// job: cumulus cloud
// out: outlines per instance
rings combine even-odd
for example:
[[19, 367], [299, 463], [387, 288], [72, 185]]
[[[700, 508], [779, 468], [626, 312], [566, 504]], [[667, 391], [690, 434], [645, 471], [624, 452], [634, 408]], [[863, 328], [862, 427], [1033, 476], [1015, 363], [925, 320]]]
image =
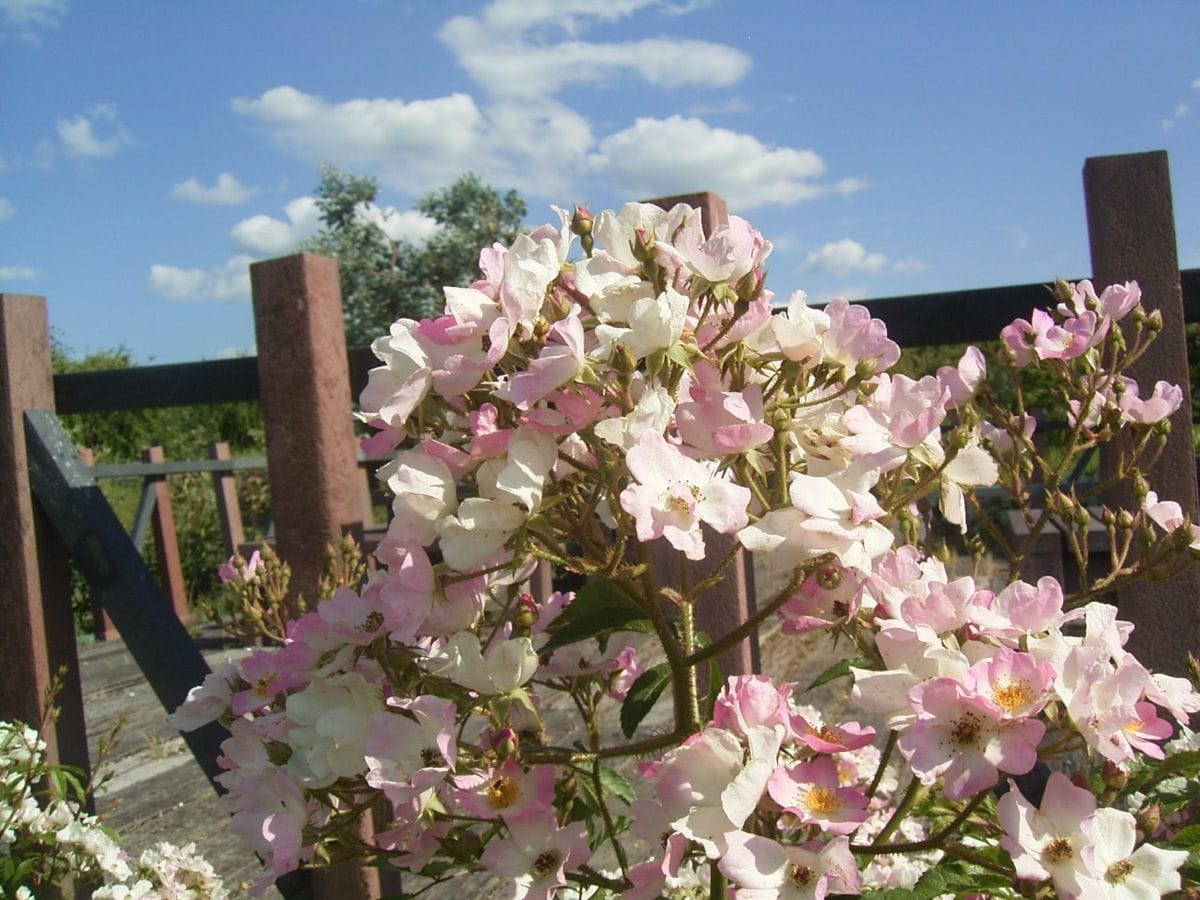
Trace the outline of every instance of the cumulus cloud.
[[187, 269], [157, 264], [151, 266], [147, 288], [155, 295], [170, 300], [247, 300], [250, 296], [250, 283], [248, 267], [254, 260], [252, 256], [238, 255], [232, 257], [223, 264], [208, 270], [193, 268]]
[[320, 231], [320, 214], [313, 197], [302, 197], [293, 200], [284, 207], [285, 221], [263, 214], [256, 215], [238, 222], [231, 230], [230, 236], [240, 248], [258, 257], [276, 257], [295, 251], [302, 242]]
[[633, 126], [606, 137], [590, 160], [593, 169], [608, 176], [620, 192], [630, 196], [651, 197], [711, 189], [723, 195], [733, 209], [743, 210], [770, 204], [790, 204], [834, 193], [851, 193], [865, 186], [861, 180], [848, 179], [832, 184], [814, 181], [826, 172], [826, 163], [812, 150], [767, 146], [751, 135], [711, 126], [700, 120], [676, 115], [666, 119], [638, 118]]
[[17, 209], [6, 197], [0, 197], [0, 221], [13, 217], [17, 213]]
[[27, 280], [32, 280], [37, 278], [37, 273], [35, 269], [25, 266], [0, 266], [0, 281]]
[[892, 271], [898, 274], [915, 274], [923, 271], [928, 268], [928, 264], [923, 260], [913, 257], [908, 257], [899, 260], [894, 263], [892, 267]]
[[239, 98], [232, 101], [234, 111], [260, 123], [279, 147], [313, 164], [331, 160], [351, 170], [379, 172], [392, 186], [418, 193], [472, 168], [472, 163], [487, 150], [482, 146], [485, 118], [470, 95], [459, 93], [436, 99], [407, 101], [397, 98], [355, 99], [336, 104], [286, 85], [268, 90], [256, 99]]
[[859, 242], [846, 238], [838, 241], [826, 243], [818, 251], [810, 252], [800, 271], [806, 274], [828, 274], [843, 275], [852, 272], [878, 273], [887, 265], [887, 257], [880, 253], [869, 253]]
[[242, 184], [236, 177], [229, 173], [220, 173], [212, 187], [205, 186], [196, 177], [191, 177], [184, 181], [173, 185], [170, 192], [172, 197], [178, 200], [211, 205], [236, 205], [244, 202], [257, 193], [257, 188], [252, 188]]
[[0, 0], [0, 38], [15, 37], [26, 42], [35, 43], [39, 40], [38, 29], [57, 27], [62, 16], [66, 14], [68, 7], [67, 0]]
[[373, 224], [391, 240], [397, 242], [422, 243], [439, 230], [440, 226], [436, 220], [424, 215], [417, 210], [397, 211], [394, 207], [381, 208], [373, 204], [360, 206], [356, 211], [358, 218]]
[[330, 161], [349, 170], [375, 174], [388, 186], [412, 194], [422, 193], [437, 185], [446, 184], [465, 171], [479, 172], [486, 180], [540, 196], [555, 196], [567, 189], [593, 141], [590, 126], [581, 115], [553, 99], [533, 99], [520, 102], [496, 101], [484, 113], [466, 93], [428, 100], [405, 101], [397, 98], [357, 99], [334, 103], [288, 86], [278, 86], [253, 99], [233, 100], [233, 110], [258, 122], [281, 148], [310, 163]]
[[1192, 81], [1191, 86], [1194, 90], [1200, 91], [1200, 78], [1197, 78]]
[[571, 84], [603, 84], [635, 75], [652, 85], [670, 88], [687, 86], [728, 87], [740, 81], [752, 66], [749, 56], [733, 48], [698, 39], [654, 38], [608, 43], [553, 39], [541, 44], [522, 28], [506, 33], [493, 27], [486, 11], [482, 17], [460, 16], [447, 21], [438, 34], [471, 78], [492, 94], [514, 96], [551, 96]]
[[59, 149], [68, 156], [79, 157], [105, 157], [114, 155], [124, 146], [131, 142], [130, 136], [120, 121], [114, 104], [98, 104], [86, 113], [67, 118], [61, 118], [56, 121], [56, 130], [59, 140]]

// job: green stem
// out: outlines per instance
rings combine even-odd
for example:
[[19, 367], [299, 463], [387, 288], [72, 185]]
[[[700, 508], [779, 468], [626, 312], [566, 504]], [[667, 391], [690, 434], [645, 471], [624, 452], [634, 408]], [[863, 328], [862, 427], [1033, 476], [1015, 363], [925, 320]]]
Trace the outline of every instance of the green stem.
[[919, 781], [915, 776], [910, 782], [896, 810], [872, 843], [872, 847], [882, 846], [898, 828], [924, 792]]
[[683, 663], [689, 666], [695, 666], [712, 658], [744, 640], [792, 597], [798, 585], [819, 565], [830, 557], [824, 556], [806, 565], [797, 568], [786, 586], [769, 603], [758, 610], [737, 628], [705, 647], [687, 656]]
[[691, 732], [676, 730], [664, 735], [659, 735], [623, 745], [590, 751], [534, 748], [523, 749], [522, 758], [532, 764], [578, 764], [589, 763], [593, 760], [627, 756], [643, 755], [675, 745], [689, 736]]

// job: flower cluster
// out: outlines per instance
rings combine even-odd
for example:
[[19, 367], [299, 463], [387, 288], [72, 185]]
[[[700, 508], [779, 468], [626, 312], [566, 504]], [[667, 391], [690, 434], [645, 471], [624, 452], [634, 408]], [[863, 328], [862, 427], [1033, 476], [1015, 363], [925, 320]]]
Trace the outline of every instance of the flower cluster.
[[82, 808], [84, 789], [74, 774], [66, 768], [47, 765], [46, 746], [37, 731], [22, 724], [0, 721], [0, 897], [34, 898], [37, 890], [63, 886], [73, 880], [76, 885], [93, 883], [92, 897], [114, 900], [221, 900], [229, 896], [209, 863], [197, 854], [194, 844], [177, 847], [165, 842], [145, 851], [136, 862], [123, 851], [115, 834]]
[[[706, 234], [697, 209], [630, 204], [617, 213], [580, 210], [480, 255], [481, 280], [446, 292], [445, 314], [429, 321], [398, 320], [372, 347], [380, 361], [360, 399], [369, 452], [392, 455], [379, 474], [394, 494], [391, 523], [362, 589], [342, 588], [289, 625], [284, 642], [216, 670], [173, 717], [181, 729], [219, 719], [231, 729], [220, 760], [234, 832], [268, 863], [266, 880], [303, 865], [357, 859], [437, 880], [480, 869], [508, 880], [513, 897], [549, 897], [570, 881], [596, 892], [650, 898], [697, 870], [742, 898], [815, 897], [922, 883], [932, 896], [975, 882], [998, 896], [1020, 896], [1021, 880], [1052, 882], [1059, 896], [1138, 897], [1180, 885], [1181, 853], [1137, 842], [1130, 824], [1170, 779], [1150, 771], [1177, 723], [1200, 709], [1200, 697], [1187, 680], [1151, 673], [1123, 648], [1129, 627], [1093, 595], [1141, 573], [1164, 577], [1187, 562], [1197, 535], [1179, 507], [1158, 499], [1145, 484], [1180, 394], [1163, 384], [1144, 401], [1126, 372], [1160, 327], [1131, 283], [1096, 294], [1089, 284], [1057, 285], [1058, 306], [1008, 326], [992, 363], [975, 347], [937, 374], [916, 378], [889, 372], [901, 353], [880, 321], [842, 299], [817, 310], [798, 291], [778, 313], [763, 280], [771, 243], [737, 216]], [[1061, 527], [1078, 550], [1093, 519], [1111, 533], [1110, 564], [1070, 598], [1054, 580], [1019, 581], [1026, 550], [980, 515], [989, 541], [1014, 562], [1013, 583], [1002, 587], [948, 574], [930, 539], [982, 545], [969, 528], [977, 487], [995, 487], [1020, 509], [1031, 534]], [[861, 656], [829, 677], [851, 674], [867, 725], [800, 710], [794, 687], [753, 676], [719, 678], [715, 658], [777, 613], [785, 636], [826, 632], [852, 644]], [[746, 550], [784, 585], [729, 635], [701, 635], [695, 607]], [[1141, 507], [1109, 509], [1096, 489], [1067, 477], [1086, 453], [1118, 436], [1122, 465]], [[1021, 377], [1039, 369], [1070, 419], [1052, 459], [1038, 455]], [[534, 598], [523, 586], [539, 562], [587, 580], [582, 588]], [[642, 722], [660, 697], [669, 697], [674, 726], [648, 734]], [[1074, 773], [1091, 806], [1068, 792], [1046, 766]], [[387, 828], [368, 836], [359, 825], [366, 810], [386, 810]], [[609, 708], [618, 716], [627, 744], [601, 724]], [[1195, 798], [1175, 794], [1167, 804], [1179, 816]], [[1032, 482], [1045, 485], [1040, 507], [1030, 505]], [[563, 726], [562, 706], [579, 714], [576, 726]], [[699, 668], [710, 673], [711, 694], [700, 691]], [[640, 779], [619, 761], [640, 757]]]

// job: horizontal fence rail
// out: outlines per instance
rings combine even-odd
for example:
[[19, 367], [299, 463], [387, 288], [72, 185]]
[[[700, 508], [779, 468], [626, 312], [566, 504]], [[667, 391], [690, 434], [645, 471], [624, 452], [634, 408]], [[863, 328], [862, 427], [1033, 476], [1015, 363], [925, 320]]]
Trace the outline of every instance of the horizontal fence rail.
[[[243, 358], [85, 372], [57, 374], [53, 379], [56, 409], [61, 414], [99, 412], [259, 400], [257, 357]], [[1030, 284], [854, 301], [887, 324], [889, 337], [905, 348], [997, 339], [1001, 327], [1050, 301], [1045, 282]], [[1200, 268], [1180, 271], [1186, 322], [1200, 322]], [[369, 369], [379, 364], [368, 347], [355, 347], [348, 350], [351, 386], [356, 392], [365, 386]]]

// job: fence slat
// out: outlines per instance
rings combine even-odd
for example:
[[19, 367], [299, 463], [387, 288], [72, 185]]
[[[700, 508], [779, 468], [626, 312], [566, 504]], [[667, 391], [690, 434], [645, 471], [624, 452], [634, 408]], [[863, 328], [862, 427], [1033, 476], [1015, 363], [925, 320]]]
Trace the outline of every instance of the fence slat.
[[[164, 589], [169, 597], [175, 613], [181, 622], [189, 622], [191, 618], [175, 527], [169, 487], [165, 475], [147, 479], [155, 495], [152, 522], [155, 544], [160, 575]], [[161, 446], [146, 448], [143, 454], [143, 461], [150, 463], [164, 463], [164, 452]]]
[[[166, 711], [174, 711], [185, 699], [190, 688], [201, 683], [211, 671], [95, 482], [53, 412], [29, 410], [24, 417], [31, 489], [63, 542], [88, 579], [94, 592], [120, 630], [130, 652]], [[215, 722], [182, 736], [210, 781], [221, 771], [216, 763], [220, 743], [229, 733]]]
[[[214, 470], [212, 474], [212, 480], [225, 550], [227, 556], [232, 556], [237, 552], [240, 545], [245, 542], [244, 530], [236, 488], [236, 479], [231, 472], [222, 472]], [[232, 459], [228, 443], [224, 442], [212, 442], [209, 448], [210, 459], [221, 461], [228, 461]]]
[[49, 332], [45, 298], [0, 293], [0, 548], [0, 654], [4, 676], [0, 681], [0, 719], [19, 719], [37, 728], [45, 716], [45, 693], [59, 669], [63, 670], [62, 687], [55, 701], [62, 713], [44, 732], [50, 760], [90, 770], [68, 579], [61, 546], [31, 491], [23, 413], [28, 408], [53, 409]]
[[[1189, 376], [1169, 170], [1166, 151], [1090, 158], [1085, 163], [1083, 175], [1092, 262], [1097, 288], [1135, 278], [1142, 288], [1144, 306], [1160, 311], [1164, 325], [1152, 350], [1131, 367], [1145, 397], [1160, 378], [1183, 387], [1183, 403], [1171, 420], [1172, 430], [1159, 463], [1148, 481], [1161, 498], [1175, 500], [1198, 522], [1196, 463], [1192, 440]], [[1200, 567], [1191, 566], [1167, 582], [1143, 582], [1116, 592], [1121, 615], [1136, 624], [1128, 649], [1151, 668], [1186, 677], [1188, 651], [1200, 648]], [[1122, 485], [1112, 499], [1126, 506], [1134, 506], [1130, 485]], [[1104, 453], [1101, 464], [1111, 471], [1112, 459]]]

